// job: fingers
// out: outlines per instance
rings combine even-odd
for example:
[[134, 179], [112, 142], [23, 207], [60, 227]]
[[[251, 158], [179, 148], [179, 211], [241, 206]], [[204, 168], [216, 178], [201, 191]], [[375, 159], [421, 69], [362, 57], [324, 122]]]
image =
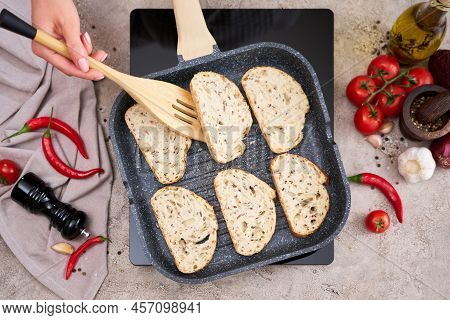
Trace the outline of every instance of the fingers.
[[105, 51], [101, 50], [96, 51], [92, 55], [93, 49], [93, 48], [90, 36], [89, 36], [88, 32], [84, 32], [81, 36], [81, 40], [89, 56], [101, 62], [102, 62], [106, 59], [108, 55]]
[[86, 58], [88, 56], [88, 52], [85, 47], [81, 39], [80, 34], [80, 24], [78, 19], [73, 19], [73, 21], [65, 21], [62, 27], [62, 34], [67, 45], [69, 49], [69, 54], [72, 61], [81, 71], [86, 73], [89, 71], [89, 67], [88, 62]]
[[100, 80], [104, 78], [103, 74], [91, 68], [88, 72], [83, 72], [74, 65], [73, 62], [60, 55], [56, 53], [52, 53], [48, 58], [48, 61], [56, 67], [66, 75], [73, 76], [88, 80]]
[[33, 24], [43, 30], [64, 41], [68, 47], [69, 55], [68, 59], [33, 41], [32, 44], [32, 49], [35, 54], [51, 63], [58, 69], [67, 75], [79, 77], [84, 79], [95, 80], [103, 79], [103, 75], [99, 72], [90, 68], [88, 62], [88, 57], [102, 61], [108, 56], [104, 51], [93, 52], [93, 48], [91, 39], [88, 33], [83, 33], [80, 37], [80, 22], [77, 10], [72, 0], [58, 1], [58, 6], [55, 6], [54, 1], [32, 0], [32, 16]]
[[98, 50], [91, 54], [90, 56], [96, 60], [100, 61], [101, 62], [105, 61], [105, 60], [108, 56], [108, 55], [105, 51], [101, 50]]
[[88, 55], [91, 55], [93, 48], [91, 39], [89, 34], [87, 33], [89, 32], [84, 32], [81, 36], [81, 40], [86, 50]]
[[[44, 59], [65, 74], [69, 76], [73, 76], [88, 80], [100, 80], [104, 78], [103, 74], [98, 71], [91, 69], [87, 72], [82, 71], [70, 60], [43, 46], [33, 41], [32, 45], [32, 49], [35, 54]], [[104, 51], [100, 50], [92, 53], [91, 57], [99, 61], [104, 61], [108, 55]]]

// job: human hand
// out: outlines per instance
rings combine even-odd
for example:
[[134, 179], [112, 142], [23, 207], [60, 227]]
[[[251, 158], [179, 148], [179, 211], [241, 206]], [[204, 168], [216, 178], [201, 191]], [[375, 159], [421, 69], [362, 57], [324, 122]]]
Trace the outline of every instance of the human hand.
[[43, 30], [59, 39], [64, 41], [69, 49], [70, 60], [34, 41], [32, 43], [32, 51], [38, 56], [46, 60], [66, 75], [73, 76], [89, 80], [100, 80], [104, 78], [103, 74], [96, 70], [90, 69], [86, 57], [89, 56], [99, 61], [104, 61], [108, 55], [105, 51], [101, 50], [93, 52], [93, 48], [90, 36], [86, 31], [80, 35], [80, 22], [77, 10], [72, 0], [32, 0], [32, 22], [35, 27]]

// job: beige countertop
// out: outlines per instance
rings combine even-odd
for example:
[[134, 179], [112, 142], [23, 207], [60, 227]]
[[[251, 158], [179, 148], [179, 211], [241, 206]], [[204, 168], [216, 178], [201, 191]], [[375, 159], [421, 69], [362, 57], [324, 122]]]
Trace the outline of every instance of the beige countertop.
[[[392, 210], [382, 194], [367, 187], [352, 185], [352, 207], [348, 222], [335, 242], [335, 260], [330, 266], [271, 266], [243, 273], [204, 285], [181, 285], [165, 278], [152, 267], [135, 267], [128, 261], [128, 222], [129, 210], [127, 197], [114, 160], [115, 174], [109, 220], [109, 234], [114, 241], [109, 246], [109, 273], [96, 298], [102, 299], [322, 299], [450, 299], [450, 198], [447, 191], [450, 186], [450, 170], [437, 169], [431, 180], [415, 185], [408, 185], [397, 172], [396, 163], [392, 164], [388, 154], [395, 154], [396, 146], [401, 149], [418, 144], [399, 140], [401, 136], [397, 127], [391, 135], [385, 152], [373, 149], [353, 127], [354, 109], [345, 97], [345, 86], [354, 75], [365, 73], [368, 62], [374, 57], [374, 48], [380, 47], [394, 19], [414, 1], [302, 0], [258, 1], [235, 0], [221, 1], [206, 0], [201, 2], [203, 8], [331, 8], [335, 16], [335, 106], [335, 139], [340, 149], [347, 173], [352, 174], [367, 171], [381, 174], [397, 185], [405, 206], [405, 222], [401, 225], [393, 219], [391, 227], [384, 235], [374, 235], [365, 230], [363, 219], [370, 209]], [[109, 53], [108, 63], [120, 70], [129, 71], [129, 14], [134, 8], [171, 7], [171, 0], [94, 1], [78, 0], [77, 4], [82, 22], [82, 29], [89, 31], [96, 47], [104, 49]], [[0, 238], [0, 284], [0, 299], [51, 299], [57, 297], [37, 281], [25, 270]], [[107, 79], [97, 84], [99, 119], [107, 132], [107, 120], [113, 101], [120, 89]], [[448, 34], [442, 48], [450, 48], [450, 38]], [[106, 19], [100, 13], [106, 10], [110, 18]]]

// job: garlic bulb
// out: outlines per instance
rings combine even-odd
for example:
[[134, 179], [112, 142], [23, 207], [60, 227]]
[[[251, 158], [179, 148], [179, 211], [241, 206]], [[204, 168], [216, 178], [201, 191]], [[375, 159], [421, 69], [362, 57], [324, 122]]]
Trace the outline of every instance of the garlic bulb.
[[398, 158], [398, 168], [399, 172], [404, 178], [408, 183], [416, 183], [421, 181], [430, 179], [432, 176], [436, 167], [436, 164], [433, 158], [430, 150], [424, 147], [413, 147], [404, 151]]

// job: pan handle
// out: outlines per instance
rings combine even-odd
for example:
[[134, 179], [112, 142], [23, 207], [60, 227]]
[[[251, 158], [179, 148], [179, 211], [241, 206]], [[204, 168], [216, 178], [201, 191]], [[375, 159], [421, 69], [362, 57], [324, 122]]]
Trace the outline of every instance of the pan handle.
[[175, 16], [178, 35], [177, 54], [187, 61], [213, 53], [216, 42], [208, 30], [200, 5], [199, 0], [173, 0], [173, 5]]

